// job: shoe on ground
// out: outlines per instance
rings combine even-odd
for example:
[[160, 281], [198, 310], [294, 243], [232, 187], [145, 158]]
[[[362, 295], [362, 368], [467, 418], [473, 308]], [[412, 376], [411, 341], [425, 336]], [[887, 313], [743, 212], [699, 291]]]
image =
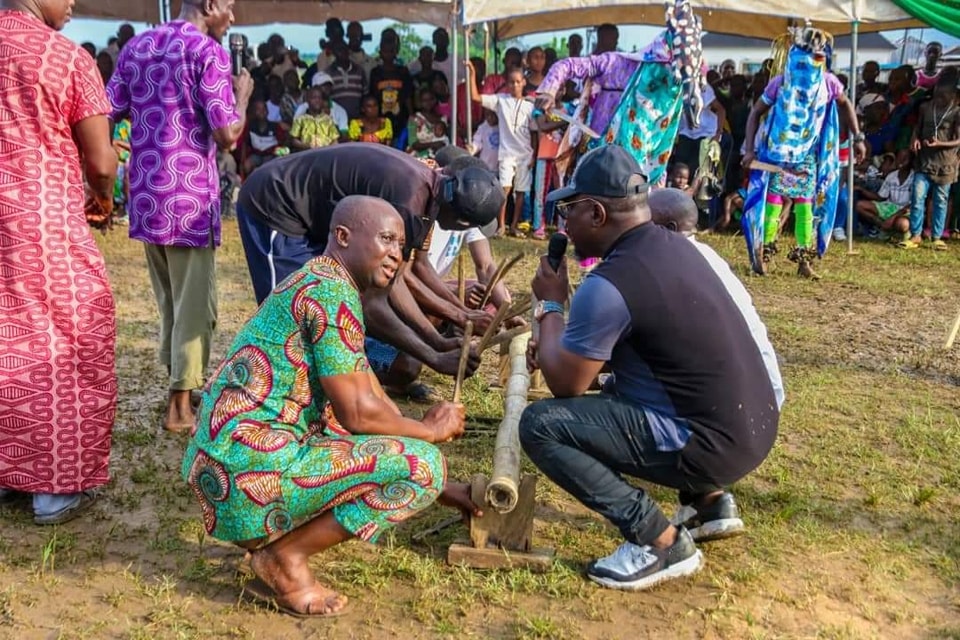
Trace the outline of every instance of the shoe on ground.
[[688, 530], [694, 542], [702, 542], [727, 538], [741, 535], [745, 530], [744, 524], [740, 516], [739, 510], [735, 502], [733, 494], [725, 491], [715, 502], [699, 511], [691, 505], [681, 505], [678, 509], [671, 522], [677, 526], [681, 526]]
[[921, 243], [921, 239], [917, 237], [909, 237], [900, 242], [897, 246], [902, 249], [910, 250], [919, 248]]
[[697, 572], [703, 564], [702, 554], [685, 528], [678, 527], [677, 540], [670, 548], [661, 550], [649, 545], [640, 546], [626, 541], [607, 557], [601, 558], [591, 563], [587, 569], [587, 576], [593, 581], [607, 588], [637, 591], [647, 589], [670, 580], [688, 576]]
[[837, 227], [832, 230], [833, 239], [836, 241], [843, 241], [847, 240], [847, 237], [845, 231], [842, 227]]
[[95, 502], [99, 496], [99, 493], [93, 490], [89, 490], [81, 492], [76, 503], [51, 514], [39, 515], [34, 515], [34, 523], [38, 525], [56, 525], [68, 522], [79, 516], [90, 508]]
[[866, 233], [866, 237], [872, 239], [876, 239], [880, 237], [880, 231], [876, 226], [870, 226]]
[[941, 239], [937, 239], [932, 242], [932, 248], [937, 251], [944, 251], [948, 249], [947, 243]]

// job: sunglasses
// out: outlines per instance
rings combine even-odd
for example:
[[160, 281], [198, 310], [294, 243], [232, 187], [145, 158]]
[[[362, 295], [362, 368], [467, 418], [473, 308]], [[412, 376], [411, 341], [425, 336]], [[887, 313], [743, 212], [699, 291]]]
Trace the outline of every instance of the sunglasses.
[[568, 217], [571, 212], [573, 207], [578, 204], [584, 202], [588, 202], [598, 203], [595, 199], [587, 197], [589, 198], [582, 198], [578, 200], [570, 201], [564, 201], [556, 203], [555, 207], [555, 211], [557, 215], [564, 219], [568, 218]]

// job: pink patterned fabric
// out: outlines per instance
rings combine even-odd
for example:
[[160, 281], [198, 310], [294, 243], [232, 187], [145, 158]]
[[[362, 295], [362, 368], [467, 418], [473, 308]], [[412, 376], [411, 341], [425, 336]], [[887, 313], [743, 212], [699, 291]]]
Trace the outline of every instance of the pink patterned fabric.
[[213, 131], [239, 120], [232, 88], [230, 56], [220, 44], [186, 21], [173, 21], [143, 33], [126, 44], [118, 59], [116, 70], [107, 87], [115, 120], [130, 116], [132, 159], [129, 170], [130, 200], [128, 207], [131, 238], [158, 245], [192, 247], [209, 247], [220, 243], [220, 191]]
[[103, 485], [108, 481], [108, 463], [118, 390], [114, 368], [115, 325], [114, 304], [104, 263], [84, 216], [84, 187], [73, 127], [85, 118], [108, 115], [110, 107], [93, 60], [87, 53], [31, 15], [15, 11], [0, 11], [0, 187], [0, 429], [0, 487], [33, 493], [73, 493]]

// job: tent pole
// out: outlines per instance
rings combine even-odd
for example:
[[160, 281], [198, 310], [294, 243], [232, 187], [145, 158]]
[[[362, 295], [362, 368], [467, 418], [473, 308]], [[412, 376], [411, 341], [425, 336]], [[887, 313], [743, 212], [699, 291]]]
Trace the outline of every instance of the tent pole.
[[484, 58], [485, 68], [488, 69], [490, 68], [490, 46], [491, 42], [489, 21], [483, 23], [484, 35]]
[[[469, 149], [472, 141], [473, 131], [473, 123], [472, 119], [473, 101], [471, 82], [467, 81], [465, 84], [465, 96], [466, 100], [465, 111], [465, 124], [466, 130], [463, 136], [465, 142], [464, 147]], [[473, 29], [472, 25], [464, 27], [466, 52], [464, 58], [469, 60], [469, 44]]]
[[[855, 163], [854, 144], [852, 137], [848, 137], [850, 144], [848, 168], [848, 183], [847, 222], [846, 227], [848, 250], [848, 254], [854, 253], [853, 244], [854, 212], [854, 193]], [[859, 21], [855, 19], [852, 23], [850, 64], [849, 87], [850, 101], [855, 109], [857, 97], [857, 65], [859, 32]]]
[[[500, 60], [499, 49], [499, 31], [498, 27], [499, 25], [498, 21], [494, 21], [493, 46], [492, 54], [493, 56], [493, 73], [495, 74], [499, 72], [498, 68]], [[490, 74], [490, 67], [488, 64], [487, 69], [487, 73]]]
[[450, 139], [452, 144], [456, 147], [458, 139], [458, 85], [460, 58], [459, 53], [460, 25], [461, 21], [459, 19], [460, 4], [455, 0], [451, 7], [452, 58], [453, 58], [451, 85], [451, 111], [452, 115], [450, 125]]

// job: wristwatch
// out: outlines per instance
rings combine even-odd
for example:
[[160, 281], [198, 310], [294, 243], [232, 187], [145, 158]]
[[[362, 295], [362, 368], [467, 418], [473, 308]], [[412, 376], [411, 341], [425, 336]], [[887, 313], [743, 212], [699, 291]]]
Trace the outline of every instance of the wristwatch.
[[534, 319], [539, 323], [545, 315], [556, 312], [557, 313], [563, 314], [565, 310], [564, 305], [556, 301], [544, 300], [540, 300], [537, 305], [534, 312]]
[[855, 143], [865, 142], [866, 138], [865, 139], [865, 135], [861, 130], [851, 136], [851, 140]]

